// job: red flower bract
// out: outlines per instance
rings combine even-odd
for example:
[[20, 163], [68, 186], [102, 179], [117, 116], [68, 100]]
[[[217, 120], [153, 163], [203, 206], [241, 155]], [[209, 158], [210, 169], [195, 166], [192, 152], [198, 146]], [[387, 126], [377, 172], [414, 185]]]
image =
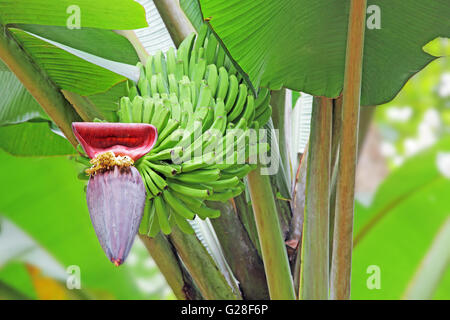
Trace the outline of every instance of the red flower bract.
[[114, 123], [92, 122], [74, 122], [72, 125], [73, 132], [87, 154], [90, 158], [94, 158], [99, 154], [110, 151], [119, 156], [128, 156], [135, 161], [150, 151], [153, 147], [157, 139], [157, 130], [153, 125], [136, 123]]

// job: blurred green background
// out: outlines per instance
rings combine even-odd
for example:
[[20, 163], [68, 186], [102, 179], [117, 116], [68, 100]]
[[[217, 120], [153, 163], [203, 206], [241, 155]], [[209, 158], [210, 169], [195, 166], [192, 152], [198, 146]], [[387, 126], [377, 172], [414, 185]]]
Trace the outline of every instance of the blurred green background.
[[[355, 218], [355, 244], [352, 278], [352, 299], [450, 298], [450, 230], [449, 226], [450, 212], [450, 59], [438, 59], [412, 78], [398, 96], [389, 104], [377, 107], [361, 152], [357, 178], [357, 198]], [[22, 298], [35, 299], [70, 299], [74, 298], [115, 299], [174, 299], [173, 295], [143, 245], [137, 240], [125, 264], [119, 268], [112, 265], [101, 250], [90, 221], [85, 201], [84, 182], [77, 179], [80, 168], [75, 162], [64, 157], [38, 158], [14, 157], [0, 150], [2, 192], [0, 196], [0, 299]], [[79, 266], [81, 290], [69, 290], [66, 285], [70, 272], [69, 266]], [[442, 55], [450, 53], [449, 40], [437, 39], [426, 48], [431, 52]]]

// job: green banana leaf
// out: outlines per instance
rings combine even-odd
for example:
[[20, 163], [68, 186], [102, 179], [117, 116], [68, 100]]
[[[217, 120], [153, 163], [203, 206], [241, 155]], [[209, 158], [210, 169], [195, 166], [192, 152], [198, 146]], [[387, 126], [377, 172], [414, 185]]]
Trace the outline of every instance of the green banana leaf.
[[198, 0], [180, 0], [180, 6], [196, 30], [199, 31], [204, 22], [203, 19], [202, 14]]
[[[119, 5], [112, 8], [109, 1], [96, 1], [94, 5], [89, 1], [80, 1], [76, 4], [82, 11], [81, 29], [69, 29], [66, 25], [66, 20], [70, 14], [68, 7], [73, 4], [66, 1], [22, 1], [18, 3], [11, 1], [0, 1], [0, 23], [13, 23], [10, 30], [24, 49], [60, 88], [85, 96], [94, 94], [99, 96], [118, 84], [125, 81], [125, 77], [108, 70], [109, 63], [121, 63], [134, 66], [138, 62], [138, 57], [132, 45], [127, 39], [108, 29], [127, 29], [138, 28], [146, 26], [145, 11], [139, 4], [133, 1], [121, 1]], [[100, 67], [75, 56], [77, 50], [86, 55], [107, 59], [104, 65]], [[42, 40], [60, 43], [68, 48], [66, 51]], [[110, 100], [109, 106], [116, 102], [114, 94], [114, 100]], [[22, 118], [20, 110], [16, 118]], [[105, 94], [105, 98], [109, 98], [110, 94]], [[45, 10], [45, 15], [38, 13]], [[11, 86], [7, 82], [5, 87]], [[105, 6], [111, 9], [104, 10]], [[38, 40], [37, 36], [44, 38]], [[114, 107], [108, 106], [109, 110]], [[5, 66], [4, 71], [8, 70]]]
[[[46, 72], [54, 83], [62, 89], [88, 97], [108, 120], [112, 119], [111, 111], [116, 110], [118, 100], [125, 90], [125, 77], [108, 70], [108, 63], [118, 63], [134, 66], [138, 60], [136, 52], [127, 39], [108, 29], [132, 29], [146, 26], [144, 9], [135, 1], [122, 1], [115, 6], [109, 1], [78, 1], [77, 5], [81, 10], [81, 29], [70, 29], [66, 27], [67, 20], [71, 13], [67, 8], [73, 4], [66, 1], [32, 1], [0, 1], [0, 24], [10, 24], [14, 27], [8, 29], [24, 49], [33, 59], [36, 64]], [[19, 125], [0, 129], [1, 148], [15, 155], [31, 155], [36, 156], [73, 154], [74, 150], [70, 146], [68, 142], [51, 132], [48, 123], [21, 124], [22, 122], [31, 120], [35, 121], [50, 120], [31, 96], [2, 63], [1, 88], [4, 98], [0, 114], [0, 125], [18, 124]], [[84, 54], [105, 59], [107, 65], [97, 66], [74, 55], [77, 49]], [[38, 36], [60, 43], [68, 47], [67, 52], [35, 36]], [[111, 9], [104, 10], [105, 6]]]
[[75, 29], [71, 30], [66, 27], [56, 26], [51, 26], [31, 25], [21, 24], [14, 27], [56, 42], [102, 58], [118, 62], [134, 65], [139, 61], [138, 55], [129, 41], [124, 37], [113, 31], [109, 30], [90, 28]]
[[[450, 188], [450, 179], [443, 174], [438, 167], [437, 160], [439, 153], [450, 151], [450, 138], [445, 138], [433, 147], [410, 159], [391, 174], [379, 188], [370, 207], [366, 208], [357, 204], [355, 213], [354, 246], [352, 272], [352, 299], [401, 299], [405, 291], [430, 247], [438, 231], [450, 215], [450, 199], [448, 195]], [[447, 275], [440, 284], [434, 297], [450, 299], [450, 277]], [[374, 275], [374, 269], [369, 269], [372, 265], [379, 269], [380, 289], [375, 288], [367, 284], [370, 277]]]
[[29, 34], [19, 29], [11, 28], [9, 29], [14, 36], [25, 49], [28, 54], [32, 57], [39, 67], [46, 71], [49, 76], [60, 88], [77, 93], [81, 95], [89, 95], [105, 91], [114, 85], [118, 83], [126, 80], [126, 78], [108, 70], [88, 62]]
[[[303, 0], [282, 0], [276, 1], [254, 0], [199, 0], [204, 18], [208, 19], [213, 30], [224, 44], [233, 58], [256, 88], [263, 85], [277, 90], [283, 86], [290, 89], [318, 96], [337, 97], [341, 94], [343, 83], [349, 6], [350, 1], [320, 0], [315, 1]], [[435, 58], [422, 50], [423, 46], [438, 36], [450, 37], [450, 7], [447, 0], [368, 0], [368, 20], [365, 39], [361, 105], [378, 105], [392, 100], [410, 77], [419, 71]]]
[[51, 158], [39, 159], [14, 157], [0, 151], [0, 160], [2, 164], [2, 182], [8, 191], [0, 199], [0, 212], [34, 239], [64, 267], [75, 265], [80, 267], [82, 288], [102, 294], [104, 298], [131, 299], [140, 299], [150, 297], [139, 289], [138, 282], [130, 266], [126, 263], [118, 268], [108, 261], [98, 242], [91, 224], [83, 190], [84, 183], [77, 179], [78, 165], [64, 158]]
[[51, 156], [72, 155], [76, 153], [76, 151], [66, 138], [54, 133], [51, 129], [52, 123], [48, 121], [37, 121], [33, 122], [25, 122], [13, 125], [5, 126], [0, 127], [0, 148], [9, 153], [16, 156], [34, 156], [38, 157], [43, 156]]
[[4, 25], [17, 23], [62, 26], [66, 27], [71, 15], [80, 12], [80, 19], [81, 27], [86, 28], [94, 28], [124, 30], [141, 28], [146, 26], [144, 10], [138, 3], [132, 0], [80, 0], [76, 1], [66, 0], [51, 1], [45, 0], [0, 0], [0, 23]]
[[[5, 283], [5, 284], [19, 292], [23, 295], [28, 299], [37, 299], [37, 295], [33, 286], [32, 281], [30, 275], [27, 270], [25, 264], [19, 261], [12, 261], [4, 266], [0, 268], [0, 289], [1, 287], [1, 282]], [[4, 297], [0, 296], [0, 299], [6, 299], [9, 297]]]
[[50, 120], [46, 114], [39, 105], [23, 86], [13, 73], [6, 71], [0, 71], [0, 84], [1, 82], [0, 91], [0, 126], [1, 126], [19, 123], [35, 119], [43, 119]]

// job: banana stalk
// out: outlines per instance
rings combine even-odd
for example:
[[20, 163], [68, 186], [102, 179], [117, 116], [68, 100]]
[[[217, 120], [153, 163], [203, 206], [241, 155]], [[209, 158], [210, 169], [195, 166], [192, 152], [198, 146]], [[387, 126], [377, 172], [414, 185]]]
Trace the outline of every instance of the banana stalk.
[[251, 200], [247, 201], [247, 197], [249, 197], [247, 190], [246, 192], [234, 198], [232, 201], [236, 210], [236, 212], [248, 235], [253, 244], [257, 251], [259, 256], [262, 257], [262, 254], [255, 220], [252, 207], [250, 201]]
[[329, 276], [329, 205], [330, 183], [330, 162], [331, 142], [332, 120], [332, 100], [325, 98], [314, 98], [314, 102], [312, 114], [311, 131], [308, 154], [308, 161], [306, 183], [306, 197], [301, 252], [302, 260], [299, 298], [303, 300], [319, 299], [324, 300], [328, 300]]
[[189, 272], [193, 278], [204, 298], [210, 300], [238, 300], [242, 299], [241, 293], [233, 290], [205, 248], [195, 235], [189, 235], [181, 231], [176, 227], [174, 227], [170, 236], [170, 238], [178, 253]]
[[231, 202], [227, 202], [223, 203], [219, 202], [207, 201], [208, 207], [220, 210], [221, 214], [219, 218], [210, 219], [222, 248], [225, 257], [234, 275], [239, 282], [242, 293], [246, 300], [267, 300], [269, 296], [262, 260], [250, 239], [247, 232], [236, 214], [233, 206]]
[[190, 34], [195, 30], [190, 22], [187, 18], [179, 5], [179, 1], [167, 0], [155, 0], [154, 3], [163, 21], [166, 26], [175, 45], [178, 47], [181, 42]]
[[156, 264], [177, 298], [181, 300], [201, 300], [202, 297], [195, 284], [185, 269], [174, 251], [173, 245], [160, 233], [155, 238], [151, 238], [147, 236], [141, 235], [140, 238], [154, 260]]
[[363, 56], [366, 10], [367, 0], [351, 0], [350, 7], [344, 81], [342, 115], [343, 122], [341, 134], [336, 192], [336, 207], [333, 240], [333, 249], [331, 275], [331, 286], [330, 291], [332, 299], [350, 299], [350, 285], [352, 250], [355, 177], [357, 154], [359, 117]]
[[294, 290], [288, 259], [277, 213], [274, 199], [272, 196], [272, 191], [269, 176], [265, 175], [261, 175], [260, 170], [260, 166], [248, 174], [248, 184], [259, 237], [270, 296], [274, 300], [294, 300], [296, 296]]

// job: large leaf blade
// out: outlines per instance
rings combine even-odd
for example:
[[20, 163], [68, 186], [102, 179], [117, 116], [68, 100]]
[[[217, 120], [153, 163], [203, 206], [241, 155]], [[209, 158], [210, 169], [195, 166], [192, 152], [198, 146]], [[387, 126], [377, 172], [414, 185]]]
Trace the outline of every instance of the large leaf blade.
[[94, 28], [70, 29], [66, 27], [56, 26], [28, 25], [17, 25], [16, 27], [20, 29], [75, 49], [106, 59], [127, 64], [134, 65], [139, 61], [138, 56], [131, 43], [124, 37], [111, 30], [98, 29]]
[[39, 66], [46, 71], [49, 76], [60, 88], [77, 93], [81, 95], [88, 95], [103, 92], [118, 83], [126, 80], [126, 78], [115, 73], [86, 61], [85, 60], [65, 51], [46, 41], [39, 39], [21, 29], [9, 28], [16, 38]]
[[49, 119], [48, 117], [36, 101], [23, 86], [19, 80], [15, 76], [15, 75], [8, 71], [0, 71], [0, 94], [1, 97], [0, 102], [0, 126], [19, 123], [35, 119]]
[[[450, 180], [439, 171], [436, 161], [438, 153], [450, 150], [450, 139], [444, 139], [434, 147], [409, 160], [400, 168], [386, 179], [379, 189], [371, 206], [367, 208], [356, 206], [355, 221], [355, 235], [352, 270], [352, 299], [400, 299], [417, 268], [429, 249], [435, 236], [442, 225], [449, 217], [450, 200], [447, 193], [450, 188]], [[367, 269], [372, 266], [378, 267], [382, 287], [378, 289], [369, 285], [376, 269]]]
[[68, 140], [52, 132], [49, 126], [50, 122], [46, 121], [41, 122], [26, 122], [18, 124], [0, 127], [0, 149], [2, 149], [13, 155], [20, 156], [51, 156], [72, 155], [76, 153], [76, 151], [69, 142]]
[[[336, 97], [340, 95], [343, 83], [348, 13], [348, 1], [321, 0], [317, 1], [295, 0], [268, 1], [264, 0], [199, 0], [204, 17], [210, 19], [210, 25], [223, 42], [233, 57], [255, 86], [269, 86], [274, 89], [284, 87], [318, 96]], [[391, 100], [411, 76], [420, 70], [435, 58], [422, 51], [422, 47], [429, 41], [439, 36], [450, 37], [450, 8], [446, 0], [437, 0], [432, 2], [421, 0], [412, 0], [407, 2], [400, 0], [370, 0], [369, 5], [377, 5], [381, 11], [381, 29], [370, 29], [366, 32], [361, 105], [377, 105]]]
[[82, 27], [91, 27], [107, 29], [118, 29], [123, 30], [141, 28], [147, 26], [143, 8], [139, 4], [132, 0], [79, 0], [75, 2], [70, 0], [46, 1], [48, 0], [0, 0], [0, 22], [5, 25], [16, 23], [48, 25], [67, 26], [69, 18], [78, 11], [80, 15], [80, 23]]

